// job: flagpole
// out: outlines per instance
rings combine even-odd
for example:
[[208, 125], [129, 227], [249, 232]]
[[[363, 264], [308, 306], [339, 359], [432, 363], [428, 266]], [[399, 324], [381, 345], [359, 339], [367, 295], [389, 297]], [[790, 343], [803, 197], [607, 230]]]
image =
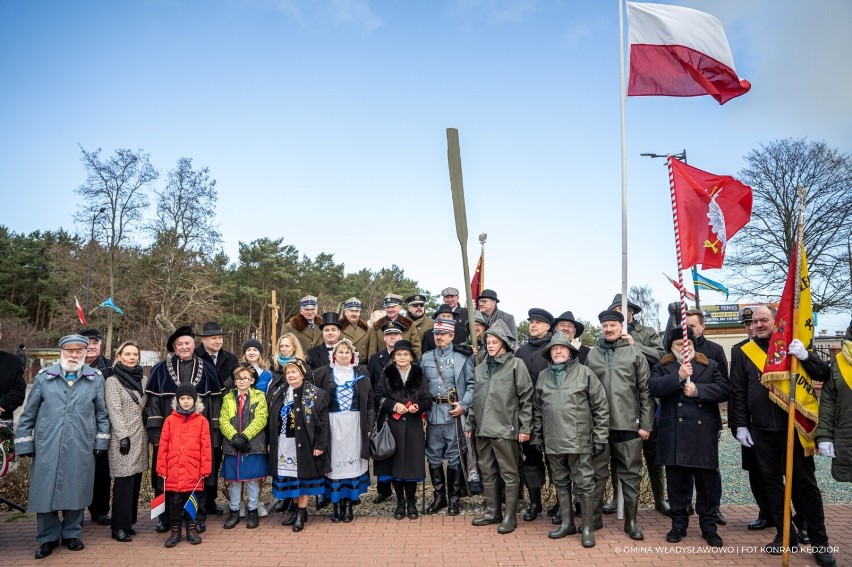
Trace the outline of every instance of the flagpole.
[[[790, 382], [788, 404], [788, 417], [786, 447], [785, 480], [785, 489], [783, 519], [784, 523], [782, 535], [783, 552], [782, 557], [782, 567], [789, 567], [789, 552], [791, 509], [791, 502], [793, 479], [793, 452], [795, 428], [796, 404], [796, 389], [799, 359], [791, 355]], [[795, 251], [796, 256], [793, 304], [793, 339], [797, 338], [795, 333], [798, 328], [799, 310], [801, 287], [801, 275], [803, 251], [805, 190], [804, 186], [800, 185], [797, 188], [799, 199], [799, 210]]]
[[[623, 21], [624, 5], [624, 0], [618, 0], [619, 18], [619, 52], [620, 74], [620, 89], [619, 93], [621, 128], [621, 173], [622, 189], [621, 193], [622, 207], [622, 284], [621, 288], [622, 296], [622, 312], [625, 316], [625, 322], [627, 321], [628, 283], [627, 228], [627, 210], [628, 202], [627, 193], [626, 150], [625, 85], [624, 40], [624, 25]], [[627, 328], [625, 324], [625, 333]]]
[[[679, 226], [679, 220], [677, 210], [675, 186], [673, 173], [672, 162], [675, 158], [669, 154], [667, 161], [669, 176], [672, 211], [676, 246], [677, 268], [678, 278], [680, 286], [679, 291], [680, 294], [681, 324], [683, 347], [683, 360], [688, 360], [689, 354], [689, 348], [686, 315], [686, 295], [683, 278], [681, 242]], [[690, 377], [687, 377], [686, 382], [690, 382]]]

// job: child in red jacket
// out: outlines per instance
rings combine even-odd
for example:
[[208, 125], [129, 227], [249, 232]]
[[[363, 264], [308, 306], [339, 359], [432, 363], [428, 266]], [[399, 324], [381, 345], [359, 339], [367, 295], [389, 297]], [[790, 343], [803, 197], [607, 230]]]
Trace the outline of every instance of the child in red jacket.
[[[190, 382], [179, 386], [175, 394], [174, 411], [165, 420], [161, 435], [156, 470], [158, 475], [164, 478], [166, 500], [170, 516], [171, 528], [171, 535], [165, 542], [165, 547], [174, 547], [181, 539], [182, 518], [185, 504], [191, 495], [199, 486], [203, 489], [203, 479], [212, 473], [212, 449], [208, 422], [202, 414], [203, 404], [199, 401], [195, 388]], [[202, 540], [197, 531], [197, 522], [192, 518], [187, 516], [187, 540], [193, 544], [200, 544]]]

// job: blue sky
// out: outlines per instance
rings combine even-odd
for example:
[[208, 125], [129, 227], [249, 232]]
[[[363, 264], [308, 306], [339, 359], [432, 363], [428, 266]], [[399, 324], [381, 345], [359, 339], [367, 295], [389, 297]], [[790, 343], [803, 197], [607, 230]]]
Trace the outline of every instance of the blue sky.
[[[621, 287], [618, 1], [494, 0], [371, 1], [367, 0], [85, 1], [4, 0], [0, 5], [0, 189], [4, 202], [1, 222], [17, 232], [74, 227], [75, 187], [85, 180], [78, 149], [144, 148], [161, 174], [159, 187], [180, 156], [192, 157], [195, 167], [208, 166], [220, 189], [217, 216], [225, 251], [233, 260], [240, 241], [279, 236], [310, 256], [329, 251], [351, 271], [397, 264], [434, 294], [447, 285], [462, 286], [460, 251], [455, 232], [446, 157], [446, 127], [459, 128], [473, 265], [480, 251], [475, 235], [488, 233], [486, 285], [497, 290], [504, 308], [520, 319], [534, 305], [592, 320]], [[640, 152], [675, 153], [686, 148], [691, 165], [717, 173], [736, 174], [749, 150], [779, 138], [807, 136], [848, 152], [852, 143], [852, 113], [849, 109], [852, 3], [842, 0], [803, 2], [796, 0], [685, 0], [677, 3], [715, 14], [724, 24], [739, 74], [753, 84], [751, 92], [720, 107], [712, 98], [630, 98], [626, 102], [629, 205], [629, 282], [651, 285], [662, 304], [677, 299], [661, 272], [676, 275], [670, 203], [664, 161], [639, 157]], [[818, 328], [840, 329], [848, 324], [848, 314], [822, 318]], [[703, 302], [724, 302], [724, 297], [706, 291]], [[726, 271], [705, 274], [725, 282]]]

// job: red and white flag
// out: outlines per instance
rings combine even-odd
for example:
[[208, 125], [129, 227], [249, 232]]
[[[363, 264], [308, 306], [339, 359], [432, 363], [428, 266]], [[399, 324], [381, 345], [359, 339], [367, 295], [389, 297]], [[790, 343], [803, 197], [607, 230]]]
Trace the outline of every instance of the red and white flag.
[[473, 301], [476, 302], [478, 296], [483, 288], [484, 282], [484, 251], [482, 251], [475, 272], [471, 280], [471, 292]]
[[[682, 288], [681, 284], [677, 281], [668, 276], [664, 273], [663, 275], [669, 280], [679, 292]], [[686, 298], [694, 301], [696, 298], [695, 294], [683, 288], [684, 293]]]
[[151, 518], [153, 519], [164, 513], [166, 509], [165, 500], [165, 492], [153, 498], [150, 504], [151, 514]]
[[84, 310], [76, 296], [74, 296], [75, 302], [75, 306], [78, 317], [80, 321], [83, 326], [88, 326]]
[[749, 91], [752, 84], [736, 75], [731, 50], [721, 23], [715, 16], [689, 8], [669, 5], [627, 2], [628, 28], [628, 40], [630, 47], [630, 64], [628, 96], [672, 96], [683, 97], [709, 95], [722, 104]]

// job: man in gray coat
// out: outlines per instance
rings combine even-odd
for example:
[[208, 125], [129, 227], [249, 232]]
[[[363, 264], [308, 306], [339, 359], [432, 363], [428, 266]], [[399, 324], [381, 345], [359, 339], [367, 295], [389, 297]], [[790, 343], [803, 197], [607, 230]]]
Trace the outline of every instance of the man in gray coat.
[[[449, 505], [448, 515], [454, 516], [459, 514], [460, 499], [464, 491], [465, 472], [461, 464], [459, 446], [459, 420], [463, 418], [472, 400], [474, 373], [473, 357], [455, 351], [453, 343], [456, 322], [439, 319], [434, 322], [433, 332], [436, 348], [424, 354], [420, 364], [427, 380], [433, 404], [427, 415], [427, 424], [425, 452], [434, 491], [434, 500], [426, 510], [426, 514], [432, 514]], [[444, 459], [448, 462], [446, 477], [443, 468]]]
[[30, 476], [28, 511], [37, 513], [38, 547], [35, 556], [38, 560], [49, 555], [61, 543], [74, 552], [85, 547], [80, 539], [85, 507], [91, 502], [93, 494], [92, 485], [96, 457], [107, 452], [110, 438], [110, 425], [104, 399], [104, 380], [99, 371], [85, 364], [84, 359], [89, 339], [80, 335], [68, 335], [59, 340], [60, 362], [42, 370], [36, 377], [16, 432], [15, 445], [17, 456], [33, 458]]
[[[516, 509], [520, 484], [519, 461], [520, 444], [529, 440], [532, 427], [533, 386], [526, 365], [514, 356], [515, 343], [503, 321], [495, 321], [485, 333], [487, 357], [475, 370], [473, 400], [468, 412], [466, 437], [475, 439], [479, 466], [481, 471], [486, 501], [485, 515], [472, 521], [473, 525], [482, 526], [499, 523], [498, 533], [505, 534], [512, 532], [516, 527]], [[506, 516], [501, 515], [500, 489], [500, 479], [505, 487]]]
[[495, 291], [490, 289], [484, 289], [476, 299], [479, 310], [483, 315], [489, 327], [493, 325], [495, 321], [499, 320], [504, 322], [508, 330], [508, 334], [516, 341], [518, 336], [514, 316], [497, 308], [497, 304], [500, 302]]
[[594, 525], [602, 527], [603, 494], [606, 483], [610, 453], [614, 456], [615, 468], [624, 490], [624, 529], [633, 540], [641, 540], [645, 537], [636, 523], [642, 470], [642, 441], [648, 438], [653, 428], [653, 408], [647, 384], [650, 372], [645, 356], [625, 338], [622, 314], [611, 309], [599, 314], [603, 336], [598, 338], [595, 347], [588, 354], [586, 364], [597, 376], [606, 390], [610, 413], [610, 427], [608, 448], [595, 462], [595, 511]]

